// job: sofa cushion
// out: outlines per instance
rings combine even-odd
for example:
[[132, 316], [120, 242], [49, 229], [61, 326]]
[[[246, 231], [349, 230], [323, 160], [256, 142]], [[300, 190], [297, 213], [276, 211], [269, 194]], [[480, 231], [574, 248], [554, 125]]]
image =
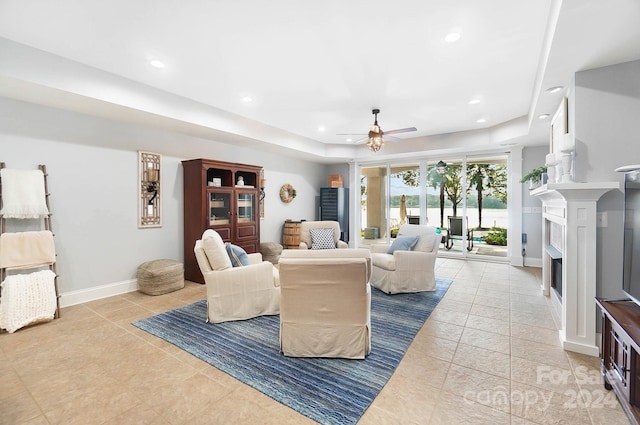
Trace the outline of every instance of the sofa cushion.
[[336, 249], [336, 244], [334, 238], [334, 229], [330, 228], [317, 228], [315, 229], [310, 229], [310, 233], [311, 239], [312, 244], [311, 249], [315, 250], [326, 249]]
[[371, 260], [374, 266], [379, 268], [385, 270], [395, 271], [396, 269], [395, 259], [393, 255], [390, 255], [386, 253], [371, 253]]
[[218, 233], [210, 229], [203, 234], [202, 247], [206, 255], [212, 270], [223, 270], [233, 267], [225, 248], [223, 240]]
[[412, 250], [415, 245], [417, 241], [417, 237], [411, 236], [397, 236], [390, 247], [387, 252], [389, 254], [393, 254], [397, 250], [404, 250], [402, 251]]
[[428, 252], [432, 252], [437, 238], [441, 238], [441, 236], [435, 232], [430, 232], [419, 234], [416, 245], [412, 249], [416, 251]]
[[238, 267], [245, 266], [249, 265], [249, 259], [247, 254], [244, 249], [236, 245], [230, 243], [226, 243], [225, 247], [230, 260], [233, 267]]
[[416, 245], [411, 249], [415, 251], [432, 252], [435, 244], [435, 239], [442, 236], [436, 234], [436, 229], [426, 225], [414, 225], [406, 224], [401, 226], [397, 237], [404, 236], [414, 236], [418, 238]]

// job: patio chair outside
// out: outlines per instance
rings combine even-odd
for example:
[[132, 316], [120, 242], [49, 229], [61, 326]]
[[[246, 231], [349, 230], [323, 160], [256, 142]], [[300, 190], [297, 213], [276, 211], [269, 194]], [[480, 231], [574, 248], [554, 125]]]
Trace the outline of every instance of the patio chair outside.
[[[453, 240], [463, 240], [463, 221], [462, 217], [450, 216], [448, 218], [448, 228], [445, 241], [445, 248], [449, 251], [453, 246]], [[467, 245], [466, 249], [470, 252], [473, 248], [473, 230], [467, 228], [466, 233]], [[468, 218], [467, 220], [466, 220], [468, 225]]]

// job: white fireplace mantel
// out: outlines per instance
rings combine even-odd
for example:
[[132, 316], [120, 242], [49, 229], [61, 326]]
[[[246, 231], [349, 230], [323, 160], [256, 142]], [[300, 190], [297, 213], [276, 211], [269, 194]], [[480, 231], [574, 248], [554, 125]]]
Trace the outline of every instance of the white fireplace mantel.
[[[542, 204], [543, 258], [542, 289], [544, 296], [550, 296], [557, 302], [561, 303], [561, 320], [560, 339], [564, 349], [598, 357], [599, 353], [596, 338], [596, 307], [595, 303], [596, 289], [596, 226], [597, 202], [604, 193], [620, 187], [618, 182], [598, 182], [596, 183], [550, 183], [530, 192], [532, 196], [540, 197]], [[562, 226], [562, 299], [560, 300], [550, 291], [551, 273], [551, 258], [544, 248], [550, 244], [550, 232], [551, 222]]]

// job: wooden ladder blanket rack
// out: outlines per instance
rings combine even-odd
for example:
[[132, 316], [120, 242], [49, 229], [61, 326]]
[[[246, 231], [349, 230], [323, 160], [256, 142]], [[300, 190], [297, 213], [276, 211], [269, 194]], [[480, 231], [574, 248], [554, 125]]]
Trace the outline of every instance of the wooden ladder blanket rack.
[[[58, 275], [56, 269], [56, 255], [53, 235], [46, 166], [40, 164], [37, 170], [14, 170], [5, 168], [5, 162], [0, 162], [0, 280], [2, 287], [0, 294], [0, 332], [7, 330], [11, 332], [26, 326], [60, 317], [60, 297], [58, 287]], [[9, 231], [8, 227], [19, 227], [14, 220], [42, 220], [38, 227], [45, 230], [29, 231]]]

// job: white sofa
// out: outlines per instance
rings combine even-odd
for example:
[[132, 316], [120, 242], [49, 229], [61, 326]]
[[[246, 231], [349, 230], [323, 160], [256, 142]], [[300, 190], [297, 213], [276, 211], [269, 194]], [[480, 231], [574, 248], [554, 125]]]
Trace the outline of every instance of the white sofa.
[[428, 291], [435, 290], [435, 262], [441, 239], [441, 235], [436, 233], [436, 229], [430, 226], [424, 225], [405, 224], [400, 227], [397, 237], [409, 236], [418, 238], [413, 250], [397, 250], [391, 254], [387, 253], [391, 245], [371, 245], [372, 269], [371, 285], [389, 294]]

